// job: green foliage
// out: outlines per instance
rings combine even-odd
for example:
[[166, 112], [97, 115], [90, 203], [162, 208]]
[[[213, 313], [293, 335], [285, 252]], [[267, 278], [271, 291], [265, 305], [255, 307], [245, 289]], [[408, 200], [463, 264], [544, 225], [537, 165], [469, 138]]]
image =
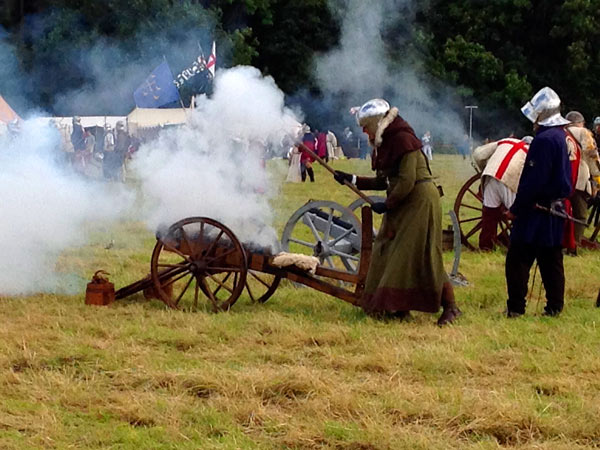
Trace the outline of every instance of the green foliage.
[[523, 103], [536, 90], [546, 85], [553, 87], [560, 95], [567, 109], [579, 109], [590, 118], [600, 112], [600, 88], [594, 75], [600, 71], [600, 0], [535, 1], [531, 0], [451, 1], [434, 0], [423, 12], [420, 25], [429, 33], [430, 69], [436, 75], [453, 83], [482, 101], [512, 110]]
[[[163, 36], [177, 40], [179, 33], [203, 30], [217, 37], [221, 64], [253, 64], [274, 77], [280, 87], [289, 94], [305, 89], [315, 92], [312, 65], [314, 55], [329, 50], [337, 44], [340, 35], [339, 22], [347, 3], [322, 0], [140, 0], [123, 1], [119, 0], [40, 0], [28, 2], [22, 12], [17, 0], [8, 1], [2, 21], [9, 31], [8, 42], [18, 43], [20, 62], [29, 73], [40, 67], [53, 67], [52, 74], [39, 70], [39, 79], [32, 80], [30, 96], [52, 105], [53, 98], [90, 81], [83, 67], [84, 55], [77, 55], [77, 51], [85, 52], [103, 40], [112, 40], [128, 51], [131, 58], [144, 58], [166, 50], [148, 38], [140, 46], [139, 35]], [[556, 88], [568, 109], [578, 108], [589, 118], [600, 113], [600, 87], [596, 80], [596, 73], [600, 73], [600, 0], [431, 0], [402, 6], [395, 18], [387, 18], [387, 28], [382, 35], [392, 65], [411, 64], [424, 79], [430, 76], [451, 83], [466, 101], [476, 101], [481, 105], [513, 111], [536, 90], [545, 85]], [[414, 27], [405, 20], [413, 14], [412, 8], [417, 10], [417, 21]]]

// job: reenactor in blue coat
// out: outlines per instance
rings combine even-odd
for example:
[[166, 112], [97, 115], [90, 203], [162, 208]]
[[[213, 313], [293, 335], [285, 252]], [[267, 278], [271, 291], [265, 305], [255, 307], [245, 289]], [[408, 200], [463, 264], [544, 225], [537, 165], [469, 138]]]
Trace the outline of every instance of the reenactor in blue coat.
[[530, 146], [518, 187], [515, 201], [510, 209], [513, 222], [511, 241], [507, 255], [505, 267], [508, 293], [507, 310], [507, 317], [516, 317], [525, 313], [527, 289], [530, 269], [534, 261], [538, 263], [547, 301], [544, 312], [548, 316], [557, 316], [562, 311], [564, 303], [564, 274], [562, 245], [564, 226], [564, 219], [537, 207], [561, 209], [561, 203], [572, 193], [571, 176], [571, 169], [564, 126], [569, 123], [560, 113], [560, 97], [551, 89], [545, 86], [522, 109], [523, 114], [534, 123], [535, 137]]

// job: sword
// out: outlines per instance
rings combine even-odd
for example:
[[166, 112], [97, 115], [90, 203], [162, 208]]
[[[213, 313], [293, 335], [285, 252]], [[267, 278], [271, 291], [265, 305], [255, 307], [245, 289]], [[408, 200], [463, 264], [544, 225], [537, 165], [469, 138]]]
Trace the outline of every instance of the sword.
[[565, 219], [584, 226], [588, 227], [588, 222], [575, 218], [563, 211], [555, 209], [551, 207], [549, 208], [535, 203], [535, 209], [543, 211], [548, 213], [551, 215]]

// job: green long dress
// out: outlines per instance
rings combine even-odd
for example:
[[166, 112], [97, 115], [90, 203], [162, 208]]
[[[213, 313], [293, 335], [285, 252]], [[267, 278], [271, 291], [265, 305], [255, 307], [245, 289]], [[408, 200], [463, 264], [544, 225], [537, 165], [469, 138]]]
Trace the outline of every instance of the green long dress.
[[375, 241], [364, 293], [360, 304], [366, 312], [371, 314], [390, 313], [413, 310], [434, 313], [440, 309], [443, 284], [449, 281], [442, 261], [442, 233], [440, 195], [434, 183], [425, 157], [420, 150], [414, 150], [403, 154], [395, 166], [388, 169], [378, 170], [376, 178], [361, 178], [357, 184], [360, 188], [382, 187], [388, 184], [386, 204], [388, 211], [384, 216], [383, 223]]

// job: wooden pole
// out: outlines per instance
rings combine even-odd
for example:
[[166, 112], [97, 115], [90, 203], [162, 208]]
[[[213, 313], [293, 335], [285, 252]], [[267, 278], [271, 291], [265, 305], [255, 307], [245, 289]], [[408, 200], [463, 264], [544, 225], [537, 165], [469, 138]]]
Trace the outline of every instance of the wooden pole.
[[[313, 151], [303, 144], [300, 143], [296, 145], [303, 151], [307, 153], [328, 170], [331, 174], [335, 175], [335, 170], [321, 158]], [[357, 195], [367, 202], [371, 207], [375, 203], [373, 200], [360, 190], [353, 184], [349, 181], [345, 180], [344, 184], [354, 191]]]

